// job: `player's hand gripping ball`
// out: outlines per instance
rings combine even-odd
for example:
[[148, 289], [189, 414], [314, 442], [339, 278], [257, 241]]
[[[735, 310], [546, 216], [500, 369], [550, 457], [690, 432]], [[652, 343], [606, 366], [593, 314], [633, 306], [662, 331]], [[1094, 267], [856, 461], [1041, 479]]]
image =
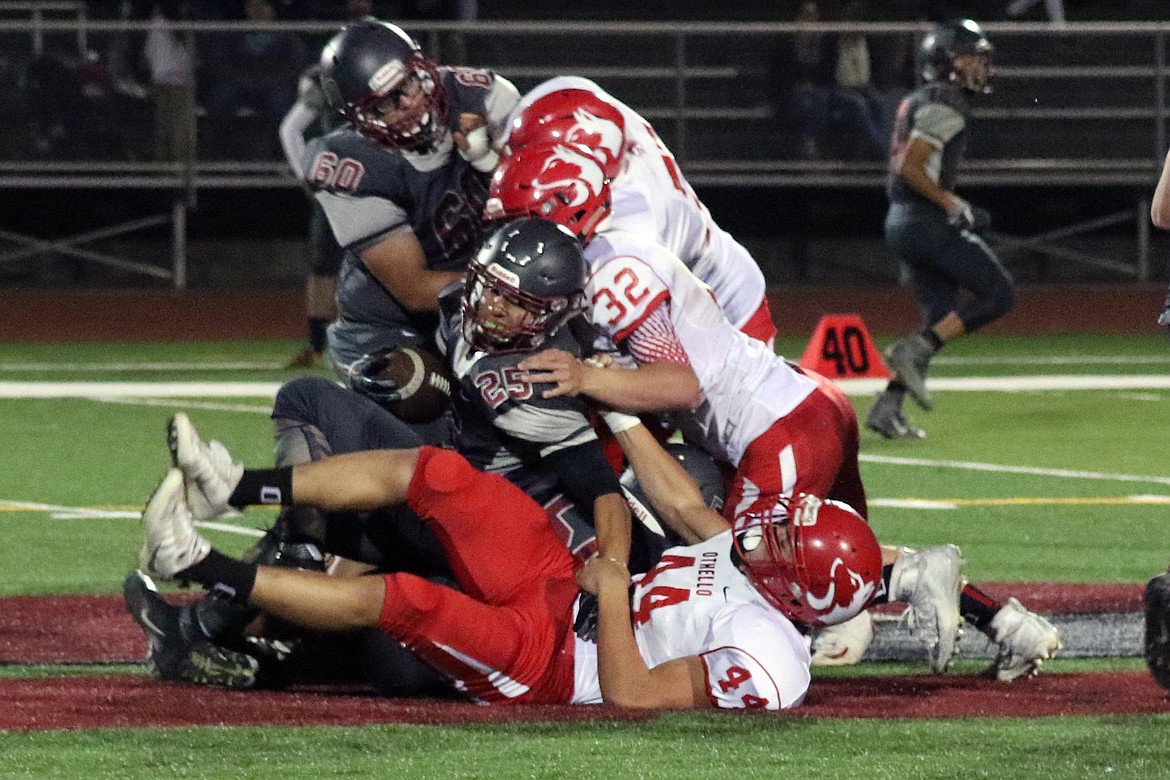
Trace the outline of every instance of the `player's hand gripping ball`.
[[445, 363], [427, 352], [410, 346], [375, 351], [363, 357], [351, 367], [350, 377], [353, 388], [374, 400], [404, 422], [415, 424], [428, 423], [438, 419], [449, 406], [453, 387], [453, 378]]

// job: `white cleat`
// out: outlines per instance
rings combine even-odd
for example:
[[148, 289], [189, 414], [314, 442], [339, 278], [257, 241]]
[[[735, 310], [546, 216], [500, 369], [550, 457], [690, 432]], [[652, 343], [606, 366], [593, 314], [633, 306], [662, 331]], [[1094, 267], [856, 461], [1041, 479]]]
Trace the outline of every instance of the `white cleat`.
[[173, 581], [182, 572], [206, 558], [211, 549], [210, 543], [195, 530], [190, 510], [184, 495], [184, 475], [178, 468], [171, 468], [152, 496], [143, 513], [145, 528], [145, 542], [139, 554], [139, 569], [149, 576]]
[[171, 451], [174, 465], [182, 470], [188, 500], [192, 516], [199, 521], [211, 520], [234, 510], [227, 502], [243, 474], [244, 466], [234, 461], [228, 450], [218, 441], [204, 443], [185, 413], [179, 412], [168, 422], [168, 445]]
[[999, 647], [993, 667], [998, 680], [1008, 682], [1023, 677], [1036, 676], [1044, 660], [1050, 658], [1063, 647], [1058, 631], [1049, 621], [1025, 608], [1015, 597], [1009, 599], [993, 618], [988, 628], [989, 636]]
[[811, 663], [815, 666], [853, 665], [861, 661], [874, 636], [874, 625], [871, 613], [867, 610], [844, 622], [821, 629], [812, 640], [811, 650], [812, 654]]
[[961, 635], [960, 594], [964, 584], [962, 569], [965, 562], [958, 547], [948, 544], [902, 554], [896, 562], [891, 582], [891, 600], [908, 602], [906, 617], [911, 633], [926, 644], [931, 668], [934, 673], [942, 673], [948, 668], [958, 648], [958, 641]]

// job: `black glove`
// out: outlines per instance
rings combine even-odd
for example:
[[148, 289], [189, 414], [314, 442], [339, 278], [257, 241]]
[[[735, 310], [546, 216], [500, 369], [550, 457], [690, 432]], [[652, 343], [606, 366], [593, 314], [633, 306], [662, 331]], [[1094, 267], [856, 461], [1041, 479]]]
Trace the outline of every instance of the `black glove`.
[[1157, 683], [1164, 688], [1170, 689], [1170, 572], [1158, 576], [1149, 581], [1143, 593], [1143, 600], [1145, 608], [1145, 629], [1144, 654], [1147, 664]]

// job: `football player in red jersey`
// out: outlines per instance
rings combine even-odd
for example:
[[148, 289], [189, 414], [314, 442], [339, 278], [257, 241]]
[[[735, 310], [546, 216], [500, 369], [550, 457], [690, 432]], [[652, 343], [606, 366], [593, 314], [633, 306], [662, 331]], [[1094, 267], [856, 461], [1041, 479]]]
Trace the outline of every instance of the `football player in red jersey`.
[[[329, 631], [378, 626], [437, 668], [456, 690], [481, 703], [605, 703], [647, 708], [783, 709], [802, 703], [810, 681], [808, 643], [794, 623], [850, 619], [869, 599], [881, 579], [881, 551], [866, 522], [847, 506], [806, 496], [780, 504], [734, 532], [704, 502], [695, 484], [642, 426], [624, 427], [619, 419], [617, 429], [652, 501], [692, 544], [668, 549], [653, 570], [633, 579], [622, 561], [598, 555], [580, 567], [551, 531], [542, 507], [504, 479], [477, 471], [455, 452], [430, 447], [339, 455], [292, 468], [253, 470], [214, 458], [202, 444], [163, 480], [144, 512], [146, 534], [139, 565], [153, 577], [194, 582], [306, 628]], [[407, 574], [341, 578], [238, 561], [217, 552], [194, 528], [192, 506], [204, 520], [237, 506], [273, 501], [288, 505], [308, 502], [327, 510], [372, 510], [404, 502], [437, 532], [463, 592]], [[582, 631], [583, 589], [596, 597], [594, 630]]]

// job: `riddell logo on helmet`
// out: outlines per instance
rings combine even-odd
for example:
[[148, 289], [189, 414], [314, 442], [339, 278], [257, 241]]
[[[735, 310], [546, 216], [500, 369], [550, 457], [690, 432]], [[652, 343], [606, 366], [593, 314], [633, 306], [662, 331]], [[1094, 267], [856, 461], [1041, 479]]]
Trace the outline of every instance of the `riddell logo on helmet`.
[[558, 145], [553, 147], [550, 155], [543, 165], [541, 173], [552, 171], [560, 176], [560, 167], [569, 166], [574, 170], [565, 170], [562, 179], [546, 180], [542, 177], [540, 182], [543, 189], [562, 189], [572, 191], [572, 196], [566, 206], [580, 206], [601, 192], [604, 182], [604, 173], [596, 161], [592, 158], [567, 147]]
[[377, 70], [369, 80], [368, 84], [372, 92], [380, 96], [390, 91], [405, 77], [405, 69], [402, 62], [393, 59]]
[[520, 280], [517, 274], [497, 264], [493, 263], [486, 268], [487, 274], [503, 282], [507, 285], [513, 288], [520, 288]]

